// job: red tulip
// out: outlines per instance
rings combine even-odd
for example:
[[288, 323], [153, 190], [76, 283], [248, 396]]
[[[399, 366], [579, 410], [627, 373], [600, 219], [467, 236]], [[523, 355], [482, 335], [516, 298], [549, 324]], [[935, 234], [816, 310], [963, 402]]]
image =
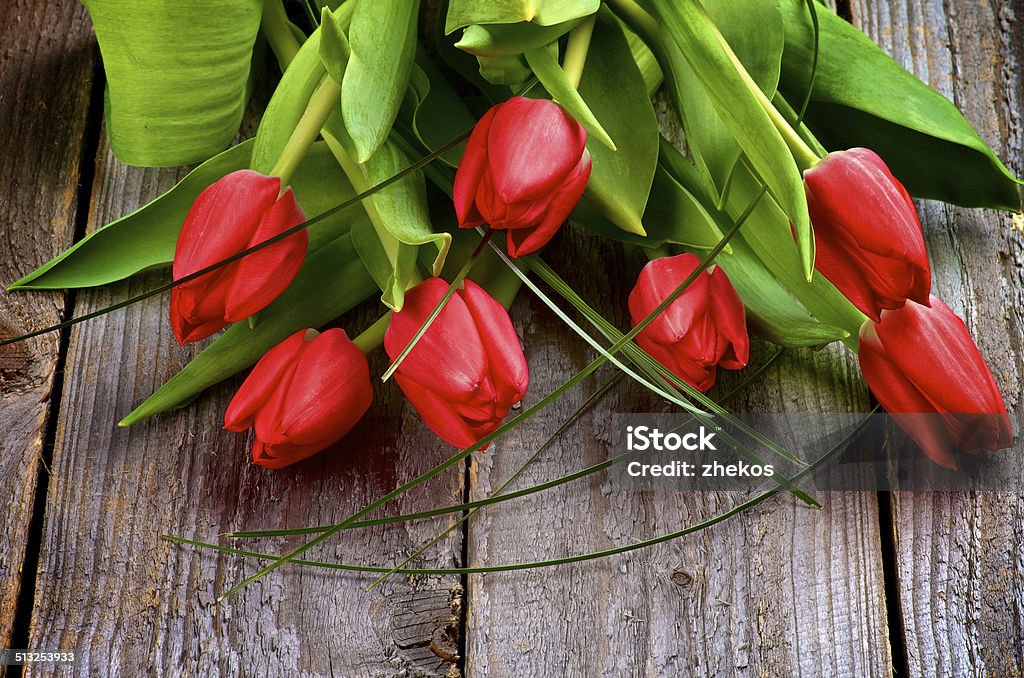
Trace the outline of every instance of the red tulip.
[[[191, 207], [178, 238], [173, 265], [173, 278], [177, 280], [245, 250], [305, 221], [305, 217], [290, 188], [280, 193], [280, 179], [248, 170], [238, 170], [227, 175], [204, 190]], [[286, 289], [301, 268], [309, 238], [304, 230], [230, 264], [172, 289], [170, 310], [171, 324], [179, 343], [193, 342], [209, 336], [231, 323], [245, 319], [266, 307]]]
[[366, 356], [339, 328], [320, 333], [311, 329], [297, 332], [267, 352], [256, 365], [231, 402], [226, 412], [224, 429], [238, 432], [254, 426], [255, 438], [252, 454], [254, 463], [272, 469], [278, 469], [306, 458], [326, 448], [346, 435], [369, 408], [373, 395]]
[[[398, 368], [395, 377], [402, 390], [428, 426], [443, 440], [456, 447], [467, 448], [498, 428], [511, 406], [522, 399], [528, 384], [527, 364], [517, 336], [506, 310], [477, 284], [467, 279], [449, 300], [433, 323]], [[403, 309], [394, 314], [384, 337], [385, 348], [392, 361], [402, 352], [448, 289], [449, 284], [440, 278], [431, 278], [408, 291]]]
[[953, 452], [959, 450], [977, 454], [982, 449], [996, 450], [1012, 445], [1012, 433], [1006, 409], [994, 379], [963, 322], [939, 299], [932, 295], [929, 307], [910, 301], [901, 309], [883, 311], [880, 322], [868, 321], [861, 327], [859, 357], [865, 380], [879, 402], [910, 435], [933, 462], [948, 468], [956, 469]]
[[814, 229], [816, 248], [816, 268], [830, 281], [860, 310], [874, 320], [878, 320], [882, 309], [900, 309], [909, 298], [927, 306], [930, 286], [930, 269], [919, 219], [911, 197], [877, 154], [867, 148], [856, 148], [829, 154], [803, 175], [811, 221]]
[[[714, 268], [698, 275], [682, 294], [636, 336], [636, 342], [642, 349], [683, 380], [702, 392], [708, 391], [715, 382], [718, 366], [728, 369], [742, 369], [749, 361], [749, 342], [743, 304], [724, 271]], [[627, 301], [634, 327], [670, 295], [702, 263], [697, 256], [688, 253], [652, 260], [643, 269]]]
[[586, 135], [585, 129], [559, 106], [548, 100], [515, 97], [491, 108], [475, 126], [456, 173], [453, 196], [460, 228], [471, 228], [487, 223], [491, 228], [506, 230], [508, 253], [514, 257], [536, 251], [550, 240], [581, 198], [591, 172], [590, 153], [585, 149]]

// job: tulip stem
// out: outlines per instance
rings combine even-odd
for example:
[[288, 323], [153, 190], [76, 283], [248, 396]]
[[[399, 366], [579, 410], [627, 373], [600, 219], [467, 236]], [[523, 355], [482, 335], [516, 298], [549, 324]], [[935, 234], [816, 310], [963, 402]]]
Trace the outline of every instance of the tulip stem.
[[587, 57], [596, 20], [596, 14], [585, 19], [570, 31], [562, 68], [574, 89], [578, 89], [581, 80]]
[[338, 105], [341, 93], [340, 86], [328, 75], [324, 75], [319, 85], [310, 98], [306, 109], [288, 140], [277, 161], [269, 174], [280, 177], [283, 189], [290, 181], [291, 177], [314, 142], [318, 137], [322, 128], [330, 115]]
[[385, 333], [390, 322], [391, 316], [390, 311], [383, 315], [369, 327], [351, 341], [364, 353], [368, 354], [382, 345]]
[[262, 13], [261, 26], [263, 33], [283, 72], [299, 50], [300, 45], [292, 31], [282, 0], [265, 0]]

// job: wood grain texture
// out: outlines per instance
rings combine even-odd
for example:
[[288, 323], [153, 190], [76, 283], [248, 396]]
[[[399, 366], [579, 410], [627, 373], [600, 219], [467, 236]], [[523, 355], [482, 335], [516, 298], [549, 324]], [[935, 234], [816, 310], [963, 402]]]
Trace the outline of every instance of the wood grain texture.
[[[227, 531], [338, 522], [382, 494], [436, 464], [447, 451], [403, 405], [394, 387], [380, 388], [372, 411], [338, 447], [278, 473], [249, 464], [248, 437], [221, 431], [220, 422], [236, 382], [217, 387], [185, 409], [122, 430], [114, 424], [188, 360], [195, 350], [179, 348], [166, 321], [168, 299], [164, 296], [75, 327], [67, 359], [64, 403], [59, 417], [31, 635], [33, 647], [78, 647], [84, 656], [79, 675], [292, 675], [315, 676], [448, 675], [457, 646], [461, 586], [458, 577], [396, 577], [370, 594], [363, 590], [373, 579], [306, 568], [284, 568], [217, 606], [215, 596], [254, 571], [255, 563], [161, 542], [164, 533], [210, 541]], [[89, 222], [92, 229], [137, 207], [172, 185], [180, 172], [125, 167], [112, 158], [103, 143]], [[369, 529], [342, 535], [310, 554], [314, 557], [359, 564], [392, 564], [441, 529], [442, 521], [427, 521], [407, 527]], [[442, 477], [388, 509], [407, 512], [462, 499], [462, 471]], [[159, 283], [160, 274], [80, 294], [81, 311], [93, 310]], [[461, 560], [461, 535], [457, 532], [437, 547], [427, 562], [436, 566], [453, 566]], [[284, 553], [301, 542], [278, 538], [259, 547]], [[365, 315], [352, 318], [348, 328], [359, 332], [372, 319]], [[378, 359], [372, 366], [377, 375], [383, 368]]]
[[[72, 1], [31, 2], [18, 0], [0, 8], [0, 178], [0, 278], [5, 286], [47, 260], [72, 243], [75, 226], [79, 166], [86, 130], [93, 65], [93, 57], [84, 10]], [[58, 356], [59, 336], [52, 334], [0, 349], [0, 532], [0, 646], [9, 648], [42, 452], [43, 439]], [[6, 339], [58, 322], [66, 306], [62, 294], [33, 294], [0, 292], [0, 337]]]
[[[823, 511], [799, 505], [790, 497], [775, 499], [711, 529], [658, 546], [597, 561], [540, 570], [470, 576], [468, 584], [467, 671], [470, 676], [564, 675], [568, 676], [803, 675], [885, 676], [890, 675], [877, 510], [874, 494], [825, 494]], [[673, 531], [718, 514], [744, 498], [735, 493], [642, 492], [612, 487], [605, 474], [511, 503], [488, 508], [471, 523], [468, 554], [472, 565], [539, 560], [619, 546]], [[733, 405], [740, 411], [865, 411], [866, 393], [850, 358], [837, 351], [792, 353]], [[642, 261], [575, 230], [564, 234], [551, 263], [591, 302], [626, 327], [625, 300]], [[582, 418], [517, 481], [516, 487], [541, 482], [607, 459], [612, 413], [662, 410], [638, 385], [623, 385]], [[530, 402], [542, 397], [588, 363], [592, 353], [578, 349], [582, 341], [552, 321], [549, 311], [536, 299], [520, 299], [514, 316], [525, 339], [531, 367]], [[507, 478], [576, 405], [567, 399], [506, 438], [502, 448], [476, 458], [471, 488], [473, 497], [486, 495]], [[762, 345], [752, 363], [765, 360], [770, 352]], [[583, 392], [595, 390], [598, 381], [592, 378]], [[737, 378], [723, 376], [724, 389]]]
[[[901, 614], [906, 631], [906, 659], [912, 676], [1024, 676], [1024, 503], [1019, 492], [997, 493], [901, 493], [893, 499]], [[1024, 164], [1021, 112], [1024, 108], [1024, 6], [1022, 2], [915, 1], [853, 2], [853, 21], [910, 70], [953, 101], [1018, 177]], [[1024, 239], [1009, 227], [1009, 215], [924, 202], [920, 209], [934, 273], [934, 291], [964, 318], [994, 374], [1014, 421], [1019, 421], [1022, 410], [1021, 368], [1024, 349]], [[993, 454], [992, 463], [999, 465], [1001, 456], [1015, 452]], [[1016, 477], [1012, 486], [1020, 489], [1022, 478]]]

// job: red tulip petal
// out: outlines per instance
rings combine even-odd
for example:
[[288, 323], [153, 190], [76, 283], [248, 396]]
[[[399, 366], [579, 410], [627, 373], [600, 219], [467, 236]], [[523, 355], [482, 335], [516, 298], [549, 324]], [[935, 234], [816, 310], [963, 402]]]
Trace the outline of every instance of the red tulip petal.
[[279, 178], [266, 176], [250, 170], [239, 170], [229, 174], [205, 189], [197, 198], [187, 215], [177, 242], [173, 267], [173, 278], [178, 279], [223, 259], [243, 249], [257, 227], [264, 212], [276, 202], [280, 187]]
[[490, 377], [498, 392], [498, 400], [507, 407], [520, 401], [526, 391], [529, 379], [527, 363], [515, 329], [505, 308], [472, 280], [465, 279], [462, 295], [468, 309], [472, 315], [487, 354]]
[[231, 431], [242, 431], [252, 426], [256, 413], [267, 404], [272, 393], [290, 379], [305, 344], [305, 335], [310, 330], [300, 330], [272, 348], [262, 357], [250, 373], [228, 406], [225, 416], [224, 428]]
[[[307, 250], [308, 235], [305, 229], [285, 239], [248, 255], [233, 265], [232, 276], [225, 298], [224, 316], [227, 321], [235, 322], [245, 319], [269, 305], [289, 286], [301, 267]], [[265, 212], [246, 247], [257, 245], [305, 221], [305, 215], [296, 203], [290, 187], [272, 207]]]
[[[472, 399], [486, 377], [487, 357], [473, 318], [464, 301], [461, 292], [456, 292], [398, 369], [397, 373], [428, 388], [449, 402], [466, 402]], [[407, 292], [403, 309], [393, 315], [384, 339], [385, 350], [393, 361], [405, 348], [447, 290], [449, 284], [441, 278], [430, 278]]]
[[591, 168], [590, 153], [585, 151], [575, 174], [555, 195], [547, 206], [543, 219], [537, 227], [528, 231], [510, 231], [507, 235], [507, 248], [511, 257], [522, 256], [537, 251], [548, 243], [576, 207], [584, 192], [590, 176]]
[[297, 445], [328, 446], [346, 435], [368, 410], [372, 402], [373, 394], [366, 357], [341, 329], [333, 329], [321, 334], [307, 344], [298, 361], [293, 377], [288, 385], [285, 405], [275, 437]]
[[586, 144], [586, 131], [558, 105], [548, 100], [514, 97], [498, 107], [488, 133], [487, 154], [497, 195], [506, 203], [537, 199], [558, 189], [581, 159]]
[[929, 411], [944, 413], [1005, 413], [1005, 406], [991, 373], [979, 352], [962, 320], [938, 298], [931, 296], [931, 308], [912, 302], [897, 311], [885, 311], [877, 328], [877, 333], [889, 359], [927, 397], [933, 406]]
[[468, 424], [457, 414], [452, 406], [434, 393], [399, 373], [394, 376], [401, 389], [428, 427], [443, 440], [449, 444], [461, 449], [474, 445], [479, 438], [473, 432]]
[[489, 129], [499, 106], [494, 106], [487, 111], [476, 124], [471, 134], [457, 168], [453, 189], [453, 200], [459, 226], [463, 228], [474, 227], [484, 222], [475, 207], [478, 191], [485, 190], [481, 183], [481, 179], [487, 169], [487, 142]]

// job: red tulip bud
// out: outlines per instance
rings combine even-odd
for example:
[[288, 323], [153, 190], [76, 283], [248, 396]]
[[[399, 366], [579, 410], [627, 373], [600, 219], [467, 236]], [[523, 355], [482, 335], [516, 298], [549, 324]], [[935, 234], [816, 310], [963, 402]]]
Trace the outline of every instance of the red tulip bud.
[[238, 432], [254, 426], [255, 438], [252, 454], [254, 463], [272, 469], [281, 468], [311, 456], [344, 437], [369, 408], [373, 395], [366, 356], [340, 328], [321, 333], [311, 330], [299, 331], [267, 352], [256, 365], [231, 402], [226, 412], [224, 429]]
[[[506, 310], [478, 285], [467, 279], [462, 289], [456, 291], [427, 331], [400, 365], [395, 375], [399, 386], [430, 428], [447, 443], [460, 448], [470, 447], [499, 426], [511, 407], [522, 399], [528, 384], [527, 364], [517, 336]], [[384, 346], [392, 361], [402, 352], [447, 291], [449, 284], [440, 278], [430, 278], [407, 292], [405, 304], [400, 312], [394, 313], [384, 339]]]
[[[173, 278], [177, 280], [271, 238], [303, 222], [305, 218], [290, 188], [280, 194], [280, 179], [248, 170], [238, 170], [227, 175], [204, 190], [192, 205], [178, 239], [173, 264]], [[266, 307], [286, 289], [301, 268], [309, 238], [304, 230], [171, 290], [170, 314], [173, 331], [181, 344], [208, 337], [231, 323], [245, 319]]]
[[856, 148], [829, 154], [815, 166], [803, 173], [810, 217], [814, 228], [816, 251], [815, 267], [859, 309], [871, 318], [877, 321], [882, 310], [901, 308], [908, 298], [927, 306], [930, 286], [930, 269], [918, 215], [910, 196], [879, 156], [867, 148]]
[[[742, 369], [749, 361], [749, 343], [743, 304], [724, 271], [714, 268], [698, 275], [682, 294], [636, 336], [636, 342], [646, 352], [679, 377], [700, 391], [707, 391], [715, 382], [718, 365], [727, 369]], [[634, 327], [665, 300], [702, 263], [697, 256], [688, 253], [652, 260], [643, 269], [627, 301]]]
[[549, 241], [580, 200], [590, 175], [591, 165], [584, 128], [555, 103], [546, 100], [515, 97], [491, 108], [476, 125], [469, 140], [456, 174], [453, 195], [460, 228], [471, 228], [487, 223], [491, 228], [506, 230], [508, 253], [514, 257], [536, 251]]
[[879, 322], [868, 321], [861, 327], [859, 357], [865, 380], [878, 401], [913, 438], [929, 458], [947, 468], [956, 469], [953, 452], [958, 450], [977, 454], [982, 449], [996, 450], [1012, 445], [1012, 433], [1006, 409], [993, 377], [963, 322], [939, 299], [932, 295], [929, 307], [910, 301], [901, 309], [883, 311]]

